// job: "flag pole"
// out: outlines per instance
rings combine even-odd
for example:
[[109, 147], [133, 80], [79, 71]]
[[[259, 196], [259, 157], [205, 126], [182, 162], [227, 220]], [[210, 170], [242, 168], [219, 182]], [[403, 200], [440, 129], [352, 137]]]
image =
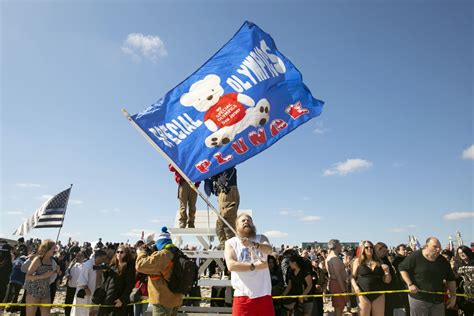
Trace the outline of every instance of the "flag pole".
[[227, 227], [233, 232], [235, 236], [238, 236], [236, 230], [227, 222], [216, 208], [212, 204], [209, 200], [195, 185], [189, 178], [175, 163], [156, 143], [152, 140], [148, 134], [144, 132], [142, 128], [133, 120], [129, 114], [126, 109], [122, 109], [123, 114], [128, 120], [152, 146], [155, 150], [163, 156], [168, 163], [172, 165], [175, 169], [186, 181], [189, 185], [203, 200], [208, 206]]
[[62, 218], [61, 227], [60, 225], [59, 230], [57, 236], [55, 244], [56, 243], [57, 245], [59, 238], [60, 232], [64, 223], [64, 221], [65, 217], [68, 204], [73, 184], [71, 184], [70, 187], [70, 189], [67, 201], [66, 202], [64, 213], [63, 220]]

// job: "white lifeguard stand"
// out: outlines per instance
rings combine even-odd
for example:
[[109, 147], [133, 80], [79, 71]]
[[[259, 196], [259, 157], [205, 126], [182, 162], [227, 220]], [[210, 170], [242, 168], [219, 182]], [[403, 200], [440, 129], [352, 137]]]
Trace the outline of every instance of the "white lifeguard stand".
[[[194, 237], [202, 247], [202, 250], [182, 250], [189, 258], [196, 258], [198, 263], [202, 259], [206, 259], [199, 267], [199, 274], [200, 278], [198, 282], [198, 286], [215, 287], [227, 287], [226, 294], [226, 302], [231, 302], [231, 281], [228, 279], [223, 279], [201, 278], [211, 263], [215, 261], [218, 267], [223, 271], [225, 270], [224, 261], [224, 250], [212, 250], [210, 244], [213, 240], [217, 240], [216, 227], [217, 216], [212, 210], [197, 210], [195, 216], [195, 228], [179, 228], [179, 210], [175, 218], [174, 228], [169, 228], [173, 242], [176, 246], [181, 247], [183, 243], [183, 237]], [[187, 306], [182, 306], [179, 311], [179, 315], [190, 315], [194, 313], [198, 313], [202, 315], [206, 313], [213, 314], [232, 314], [231, 307], [209, 307]], [[252, 209], [239, 209], [238, 214], [245, 213], [252, 215]]]

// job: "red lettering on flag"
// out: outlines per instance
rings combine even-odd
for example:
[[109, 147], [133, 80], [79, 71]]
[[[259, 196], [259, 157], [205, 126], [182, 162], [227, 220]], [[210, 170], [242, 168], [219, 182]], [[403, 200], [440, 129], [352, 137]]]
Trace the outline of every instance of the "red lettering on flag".
[[211, 164], [212, 163], [208, 160], [204, 160], [202, 161], [201, 161], [197, 164], [194, 166], [202, 173], [207, 173], [209, 171], [208, 169]]
[[229, 154], [224, 158], [223, 159], [222, 154], [223, 153], [219, 152], [215, 154], [214, 153], [214, 158], [216, 158], [217, 162], [221, 165], [228, 162], [229, 161], [233, 159], [233, 156]]
[[274, 120], [273, 120], [270, 127], [271, 135], [274, 136], [280, 132], [281, 130], [285, 129], [288, 125], [284, 120], [280, 119], [276, 119]]
[[249, 141], [255, 146], [257, 146], [266, 143], [266, 136], [264, 128], [260, 128], [259, 127], [258, 132], [253, 131], [249, 133]]
[[241, 154], [240, 155], [245, 153], [248, 151], [248, 147], [245, 142], [243, 138], [242, 137], [237, 140], [238, 141], [233, 142], [231, 146], [237, 154]]
[[300, 101], [296, 102], [296, 103], [289, 106], [285, 109], [285, 112], [290, 115], [293, 119], [297, 119], [298, 118], [304, 114], [309, 113], [309, 109], [305, 108], [302, 106]]

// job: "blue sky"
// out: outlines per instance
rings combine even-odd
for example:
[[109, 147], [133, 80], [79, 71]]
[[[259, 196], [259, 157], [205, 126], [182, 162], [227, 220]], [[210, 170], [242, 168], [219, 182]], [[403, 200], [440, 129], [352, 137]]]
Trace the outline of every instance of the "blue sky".
[[[44, 199], [74, 184], [61, 239], [94, 240], [98, 239], [121, 241], [137, 239], [141, 231], [159, 231], [162, 225], [172, 225], [177, 204], [175, 183], [166, 163], [126, 121], [120, 111], [123, 106], [132, 114], [143, 110], [192, 73], [230, 39], [246, 19], [254, 22], [273, 37], [279, 50], [298, 67], [314, 96], [326, 102], [322, 115], [299, 128], [269, 149], [237, 167], [242, 209], [252, 209], [258, 230], [269, 233], [274, 244], [298, 244], [302, 241], [326, 241], [331, 238], [349, 241], [367, 239], [395, 245], [415, 234], [421, 241], [430, 235], [438, 236], [446, 244], [448, 235], [461, 231], [466, 242], [473, 240], [474, 209], [473, 204], [474, 144], [473, 135], [473, 5], [471, 1], [217, 1], [1, 1], [1, 76], [1, 180], [0, 237], [17, 238], [10, 234], [43, 203]], [[30, 231], [27, 237], [56, 238], [56, 228]], [[200, 201], [197, 209], [205, 209], [205, 204]]]

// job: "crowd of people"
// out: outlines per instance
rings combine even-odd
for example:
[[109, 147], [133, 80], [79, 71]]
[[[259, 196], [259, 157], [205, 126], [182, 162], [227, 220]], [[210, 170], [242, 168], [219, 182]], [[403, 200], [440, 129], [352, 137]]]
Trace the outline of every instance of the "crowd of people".
[[[237, 224], [238, 237], [228, 239], [225, 244], [225, 262], [229, 271], [208, 271], [208, 275], [215, 273], [230, 274], [234, 292], [233, 315], [241, 315], [250, 301], [265, 312], [256, 315], [323, 315], [325, 302], [333, 305], [336, 316], [347, 312], [357, 312], [361, 315], [395, 315], [400, 312], [413, 315], [473, 315], [473, 297], [456, 297], [456, 293], [473, 294], [474, 255], [468, 246], [460, 246], [453, 252], [443, 248], [435, 237], [429, 237], [422, 249], [415, 251], [402, 243], [390, 250], [384, 242], [363, 241], [358, 248], [344, 247], [336, 240], [330, 240], [327, 249], [311, 247], [304, 249], [289, 246], [271, 247], [267, 238], [256, 233], [250, 216], [238, 216]], [[168, 267], [173, 257], [173, 253], [165, 250], [173, 246], [169, 232], [163, 231], [151, 249], [141, 240], [133, 245], [122, 243], [104, 243], [100, 240], [93, 245], [87, 241], [81, 246], [76, 242], [70, 241], [65, 245], [49, 240], [24, 240], [20, 238], [16, 246], [3, 245], [0, 260], [0, 295], [5, 303], [25, 302], [33, 304], [53, 302], [58, 288], [65, 289], [64, 304], [103, 304], [108, 307], [65, 307], [64, 315], [143, 315], [148, 307], [147, 303], [130, 305], [132, 291], [138, 300], [149, 299], [154, 315], [175, 315], [183, 300], [183, 296], [170, 291], [165, 280], [169, 279], [171, 271]], [[8, 306], [4, 312], [18, 312], [22, 315], [50, 315], [50, 308], [31, 305], [24, 308], [17, 306]], [[271, 296], [359, 293], [345, 296], [271, 299]], [[363, 294], [368, 291], [407, 290], [411, 293], [375, 294]], [[445, 295], [427, 293], [427, 291], [449, 293]], [[21, 288], [24, 294], [20, 299]]]
[[[422, 315], [474, 315], [474, 300], [472, 296], [458, 296], [457, 293], [473, 294], [474, 258], [471, 248], [461, 245], [453, 252], [442, 248], [438, 238], [429, 237], [422, 249], [414, 250], [403, 243], [391, 249], [383, 242], [361, 241], [357, 248], [345, 247], [336, 239], [329, 240], [327, 249], [319, 247], [302, 248], [285, 246], [273, 247], [267, 237], [257, 233], [253, 220], [249, 214], [237, 214], [240, 198], [237, 186], [237, 170], [233, 167], [204, 181], [204, 192], [217, 195], [220, 213], [215, 227], [219, 243], [215, 250], [224, 250], [224, 271], [217, 271], [216, 264], [210, 264], [205, 277], [230, 277], [233, 290], [232, 315], [279, 316], [323, 316], [325, 302], [332, 305], [336, 316], [355, 311], [361, 316]], [[192, 270], [185, 263], [190, 260], [173, 243], [165, 226], [156, 240], [148, 244], [141, 240], [132, 245], [125, 243], [103, 243], [101, 239], [93, 244], [86, 242], [81, 246], [70, 240], [66, 245], [50, 240], [25, 240], [21, 237], [16, 246], [3, 245], [0, 254], [0, 301], [7, 303], [27, 303], [26, 307], [10, 305], [4, 311], [17, 311], [26, 316], [49, 315], [51, 308], [37, 304], [53, 303], [58, 287], [63, 286], [67, 289], [62, 303], [74, 305], [63, 309], [66, 316], [99, 315], [143, 315], [148, 308], [148, 300], [154, 316], [174, 316], [183, 302], [183, 297], [193, 291], [193, 296], [201, 296], [197, 283], [197, 268], [202, 262], [191, 262]], [[194, 228], [198, 183], [187, 182], [171, 164], [168, 169], [175, 174], [175, 180], [178, 185], [179, 215], [179, 228]], [[177, 280], [190, 280], [189, 284], [176, 285]], [[196, 270], [194, 279], [186, 276]], [[23, 288], [23, 296], [18, 297]]]

